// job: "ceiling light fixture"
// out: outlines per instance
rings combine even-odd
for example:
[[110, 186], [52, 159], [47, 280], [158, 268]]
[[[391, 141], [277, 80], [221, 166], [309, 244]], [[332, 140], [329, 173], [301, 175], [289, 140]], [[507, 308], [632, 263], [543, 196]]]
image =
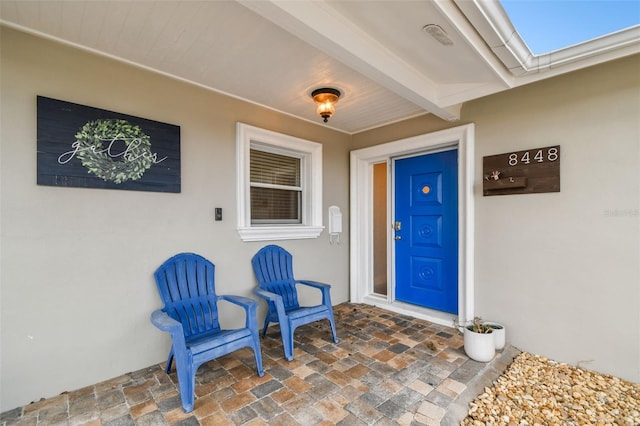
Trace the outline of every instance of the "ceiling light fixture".
[[325, 123], [329, 121], [327, 120], [332, 116], [335, 111], [334, 104], [338, 101], [341, 94], [339, 90], [332, 88], [320, 88], [315, 90], [310, 94], [317, 106], [317, 113], [323, 118]]

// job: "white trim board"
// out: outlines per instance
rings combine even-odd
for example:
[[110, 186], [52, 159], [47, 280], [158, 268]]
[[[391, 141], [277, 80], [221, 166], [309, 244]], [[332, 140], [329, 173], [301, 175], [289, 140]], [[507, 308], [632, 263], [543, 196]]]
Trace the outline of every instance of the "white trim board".
[[[454, 315], [408, 304], [393, 300], [392, 292], [386, 297], [373, 294], [373, 164], [383, 162], [390, 163], [392, 157], [423, 154], [442, 149], [453, 147], [458, 149], [459, 264], [458, 269], [459, 281], [458, 318], [462, 323], [474, 318], [474, 207], [473, 188], [474, 166], [474, 123], [352, 151], [350, 155], [350, 241], [350, 302], [355, 303], [366, 303], [442, 325], [453, 326]], [[388, 283], [394, 279], [392, 268], [388, 268]], [[392, 254], [390, 238], [387, 252]], [[391, 200], [389, 199], [389, 213]]]

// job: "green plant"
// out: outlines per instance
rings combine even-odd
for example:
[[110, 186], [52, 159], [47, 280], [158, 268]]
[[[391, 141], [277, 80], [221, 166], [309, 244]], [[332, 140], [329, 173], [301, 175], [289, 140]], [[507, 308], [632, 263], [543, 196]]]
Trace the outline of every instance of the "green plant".
[[[140, 126], [131, 124], [125, 120], [117, 119], [99, 119], [86, 123], [75, 136], [76, 140], [73, 145], [82, 164], [89, 172], [106, 181], [120, 184], [128, 180], [138, 180], [154, 164], [154, 154], [150, 151], [151, 144], [150, 137], [143, 132]], [[119, 143], [124, 144], [124, 151]]]
[[454, 318], [454, 326], [461, 334], [463, 331], [463, 326], [473, 332], [484, 334], [490, 334], [497, 326], [484, 323], [481, 317], [476, 316], [472, 321], [461, 322]]
[[492, 333], [492, 332], [494, 328], [488, 324], [483, 323], [481, 318], [476, 316], [473, 320], [471, 324], [467, 325], [467, 328], [472, 331], [477, 333], [486, 334]]

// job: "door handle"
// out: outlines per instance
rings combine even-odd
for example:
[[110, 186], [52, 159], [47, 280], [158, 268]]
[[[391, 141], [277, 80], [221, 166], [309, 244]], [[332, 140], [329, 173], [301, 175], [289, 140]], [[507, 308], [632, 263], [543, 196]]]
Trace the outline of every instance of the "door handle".
[[393, 229], [396, 231], [400, 231], [401, 229], [401, 222], [399, 221], [395, 221], [393, 225]]
[[395, 238], [395, 240], [400, 240], [403, 238], [399, 235], [396, 235]]

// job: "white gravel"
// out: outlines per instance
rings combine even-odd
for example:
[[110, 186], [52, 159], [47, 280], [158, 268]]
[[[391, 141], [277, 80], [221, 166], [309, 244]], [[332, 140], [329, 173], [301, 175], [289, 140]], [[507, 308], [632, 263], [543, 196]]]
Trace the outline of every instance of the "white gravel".
[[540, 356], [522, 352], [502, 375], [475, 400], [470, 403], [469, 415], [462, 421], [461, 425], [485, 426], [498, 425], [514, 426], [519, 425], [597, 425], [640, 426], [640, 384], [628, 382], [615, 377], [552, 361]]

